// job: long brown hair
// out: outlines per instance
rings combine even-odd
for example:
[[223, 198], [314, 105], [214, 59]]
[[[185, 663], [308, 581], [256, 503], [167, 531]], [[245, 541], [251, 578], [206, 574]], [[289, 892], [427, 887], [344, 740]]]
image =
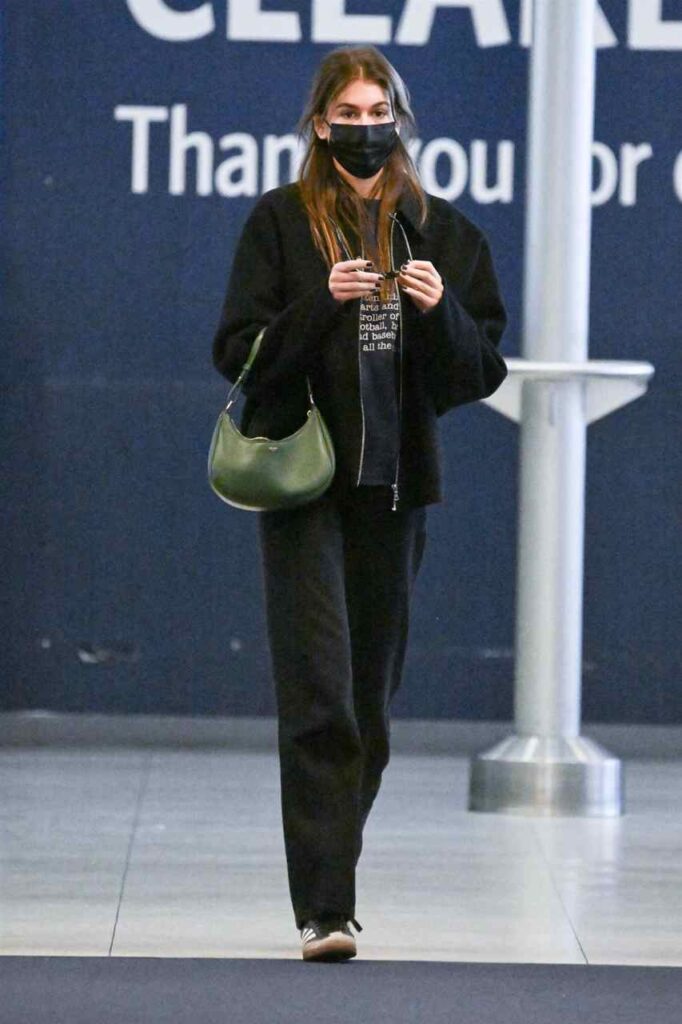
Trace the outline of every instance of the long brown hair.
[[383, 167], [383, 172], [372, 191], [381, 191], [377, 231], [378, 250], [370, 254], [377, 268], [389, 268], [390, 212], [394, 211], [397, 201], [404, 189], [412, 191], [419, 205], [421, 226], [427, 218], [427, 201], [418, 173], [404, 143], [416, 130], [416, 122], [410, 106], [409, 92], [397, 71], [373, 45], [339, 47], [329, 52], [317, 68], [306, 107], [297, 126], [298, 134], [307, 145], [299, 172], [299, 185], [303, 203], [307, 211], [314, 243], [330, 268], [335, 263], [348, 258], [342, 250], [330, 220], [335, 220], [350, 244], [356, 243], [358, 247], [351, 257], [359, 255], [360, 240], [368, 225], [368, 213], [363, 199], [338, 172], [333, 163], [326, 140], [319, 138], [314, 127], [314, 117], [323, 118], [334, 99], [352, 82], [359, 79], [375, 83], [386, 92], [400, 135], [396, 145]]

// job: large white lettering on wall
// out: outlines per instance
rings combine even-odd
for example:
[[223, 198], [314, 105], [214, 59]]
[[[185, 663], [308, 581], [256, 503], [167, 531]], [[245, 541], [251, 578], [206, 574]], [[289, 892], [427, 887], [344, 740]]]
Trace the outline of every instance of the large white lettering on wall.
[[663, 0], [631, 0], [628, 10], [628, 32], [631, 46], [635, 49], [668, 50], [682, 50], [682, 20], [667, 19], [663, 17]]
[[192, 10], [179, 12], [163, 0], [126, 0], [128, 9], [139, 26], [146, 32], [161, 40], [173, 42], [183, 42], [195, 40], [213, 32], [215, 28], [213, 5], [209, 0], [205, 0]]
[[[319, 43], [360, 43], [411, 45], [427, 46], [445, 10], [458, 8], [468, 16], [457, 21], [461, 31], [468, 31], [479, 48], [510, 45], [513, 41], [507, 10], [513, 0], [404, 0], [399, 16], [395, 19], [388, 13], [359, 14], [346, 12], [346, 0], [310, 0], [311, 41]], [[301, 17], [295, 11], [264, 11], [260, 0], [198, 0], [194, 8], [178, 12], [168, 0], [125, 0], [128, 10], [139, 27], [155, 38], [170, 42], [191, 42], [220, 30], [228, 40], [293, 43], [303, 40]], [[636, 50], [682, 50], [682, 19], [665, 17], [663, 0], [627, 0], [627, 24], [625, 45]], [[595, 9], [595, 41], [598, 48], [617, 46], [620, 42], [597, 1]], [[519, 12], [519, 46], [531, 46], [533, 0], [514, 0]]]
[[[304, 148], [295, 134], [266, 134], [260, 141], [249, 132], [235, 131], [221, 136], [216, 142], [207, 131], [188, 130], [188, 105], [178, 103], [169, 107], [134, 105], [119, 105], [114, 110], [114, 119], [131, 125], [130, 190], [137, 194], [147, 194], [150, 189], [150, 169], [155, 161], [168, 160], [162, 169], [170, 195], [223, 196], [229, 198], [252, 197], [297, 177]], [[493, 143], [475, 138], [466, 145], [450, 137], [438, 137], [425, 142], [419, 138], [410, 140], [409, 150], [427, 192], [455, 202], [465, 192], [479, 204], [511, 204], [514, 199], [515, 149], [513, 141], [504, 139]], [[593, 144], [593, 168], [592, 205], [599, 206], [615, 198], [622, 207], [636, 204], [640, 168], [654, 155], [650, 143], [622, 143], [617, 151], [596, 140]], [[675, 188], [679, 190], [681, 170], [678, 162], [674, 171]], [[165, 136], [156, 142], [161, 131]]]
[[[216, 144], [209, 133], [199, 130], [187, 131], [187, 104], [174, 104], [171, 108], [139, 105], [118, 105], [114, 110], [114, 120], [131, 124], [130, 188], [133, 193], [146, 195], [149, 191], [150, 165], [153, 153], [151, 124], [167, 123], [165, 147], [168, 153], [168, 192], [173, 195], [185, 195], [189, 192], [199, 196], [208, 196], [217, 193], [225, 197], [256, 196], [259, 190], [259, 165], [261, 169], [260, 191], [265, 191], [293, 178], [302, 158], [302, 148], [294, 133], [282, 136], [264, 135], [261, 155], [255, 136], [245, 132], [233, 132], [221, 136]], [[194, 182], [187, 185], [191, 166], [194, 170]], [[216, 165], [216, 151], [227, 156]]]

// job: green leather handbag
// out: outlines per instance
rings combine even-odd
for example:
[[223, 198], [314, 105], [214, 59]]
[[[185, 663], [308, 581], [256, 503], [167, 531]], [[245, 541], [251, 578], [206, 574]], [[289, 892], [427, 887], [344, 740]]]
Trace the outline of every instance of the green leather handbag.
[[220, 413], [214, 429], [208, 456], [208, 477], [211, 488], [223, 501], [237, 508], [253, 511], [289, 508], [304, 504], [322, 495], [331, 483], [335, 472], [335, 454], [331, 436], [320, 411], [314, 401], [309, 381], [307, 377], [309, 405], [305, 421], [292, 435], [279, 439], [243, 436], [229, 414], [229, 409], [234, 401], [233, 394], [242, 384], [250, 371], [266, 327], [256, 337], [241, 373], [229, 392], [226, 406]]

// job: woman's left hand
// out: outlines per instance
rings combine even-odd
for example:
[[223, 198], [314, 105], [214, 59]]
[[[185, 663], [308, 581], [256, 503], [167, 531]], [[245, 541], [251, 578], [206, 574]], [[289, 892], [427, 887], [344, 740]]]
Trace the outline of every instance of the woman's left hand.
[[412, 260], [402, 266], [397, 280], [403, 291], [407, 293], [420, 311], [425, 313], [437, 305], [443, 294], [443, 283], [440, 276], [430, 261]]

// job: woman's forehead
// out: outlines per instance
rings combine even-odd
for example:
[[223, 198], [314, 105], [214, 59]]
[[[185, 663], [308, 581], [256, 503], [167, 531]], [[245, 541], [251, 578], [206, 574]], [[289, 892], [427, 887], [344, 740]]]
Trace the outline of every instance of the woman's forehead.
[[362, 107], [370, 107], [379, 102], [384, 102], [388, 100], [388, 96], [385, 90], [376, 83], [363, 80], [355, 80], [342, 89], [332, 102], [332, 106], [341, 106], [344, 102], [352, 105]]

